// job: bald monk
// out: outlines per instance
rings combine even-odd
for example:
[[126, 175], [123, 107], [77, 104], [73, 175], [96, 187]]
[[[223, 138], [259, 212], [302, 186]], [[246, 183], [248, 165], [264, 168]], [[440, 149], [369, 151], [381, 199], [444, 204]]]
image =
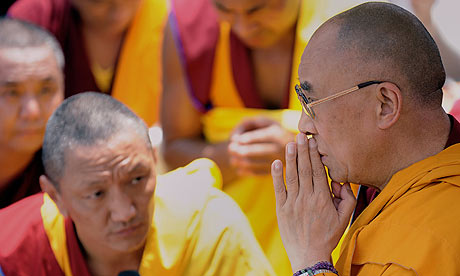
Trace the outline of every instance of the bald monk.
[[161, 81], [160, 77], [162, 32], [167, 16], [167, 0], [106, 0], [102, 1], [86, 0], [17, 0], [8, 11], [8, 16], [21, 19], [41, 26], [54, 34], [63, 48], [66, 60], [65, 75], [65, 96], [68, 97], [84, 91], [95, 91], [109, 94], [121, 101], [128, 106], [150, 126], [158, 122], [158, 107], [161, 91]]
[[[443, 111], [441, 104], [445, 73], [438, 49], [433, 39], [419, 20], [409, 12], [393, 4], [369, 2], [331, 18], [317, 30], [304, 51], [298, 73], [300, 82], [297, 92], [304, 108], [299, 124], [300, 133], [297, 137], [297, 143], [289, 143], [286, 148], [286, 171], [284, 179], [282, 161], [276, 160], [271, 167], [276, 195], [278, 223], [285, 247], [297, 275], [457, 275], [460, 270], [460, 223], [457, 219], [460, 215], [460, 123]], [[342, 245], [340, 257], [334, 267], [330, 262], [330, 254], [347, 226], [356, 203], [348, 182], [356, 183], [377, 189], [380, 193], [353, 222]], [[332, 183], [331, 193], [323, 166], [327, 166]], [[313, 135], [309, 141], [306, 135]]]
[[25, 199], [0, 211], [0, 274], [11, 275], [117, 275], [123, 271], [133, 270], [145, 275], [274, 275], [271, 267], [255, 239], [247, 220], [239, 208], [226, 194], [210, 186], [220, 178], [212, 173], [213, 164], [209, 160], [177, 170], [156, 180], [155, 161], [146, 125], [128, 108], [108, 95], [93, 92], [79, 94], [69, 98], [56, 110], [48, 122], [44, 140], [42, 157], [46, 174], [39, 177], [43, 193]]
[[164, 41], [162, 119], [164, 130], [164, 144], [165, 160], [171, 168], [183, 165], [198, 157], [207, 157], [216, 161], [223, 173], [224, 183], [223, 190], [234, 198], [248, 217], [258, 239], [278, 274], [285, 275], [290, 272], [289, 261], [284, 252], [277, 227], [274, 206], [275, 202], [270, 177], [270, 165], [275, 158], [283, 158], [282, 150], [286, 143], [294, 140], [301, 107], [293, 90], [297, 79], [296, 69], [300, 61], [301, 54], [311, 35], [318, 26], [337, 11], [351, 5], [350, 1], [282, 0], [193, 0], [173, 0]]
[[47, 120], [62, 101], [64, 94], [64, 79], [63, 75], [64, 59], [62, 51], [56, 39], [48, 32], [31, 24], [17, 20], [1, 17], [0, 22], [0, 159], [0, 208], [3, 208], [23, 198], [36, 193], [40, 191], [39, 178], [43, 171], [43, 165], [41, 159], [41, 148]]

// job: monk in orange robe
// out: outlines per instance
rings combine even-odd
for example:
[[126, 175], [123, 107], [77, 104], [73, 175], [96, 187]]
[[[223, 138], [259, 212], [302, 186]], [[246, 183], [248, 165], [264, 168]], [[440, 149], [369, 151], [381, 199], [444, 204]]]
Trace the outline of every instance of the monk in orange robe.
[[69, 98], [55, 111], [48, 122], [44, 140], [42, 156], [45, 172], [39, 179], [44, 192], [27, 198], [0, 211], [0, 275], [53, 275], [80, 276], [117, 275], [122, 271], [134, 270], [143, 275], [187, 276], [204, 275], [251, 275], [270, 276], [275, 274], [255, 238], [248, 221], [235, 202], [221, 191], [213, 187], [221, 184], [221, 175], [214, 163], [206, 159], [196, 160], [186, 167], [156, 178], [155, 159], [146, 126], [139, 117], [118, 101], [104, 94], [92, 92], [79, 94]]
[[[299, 133], [296, 143], [289, 143], [286, 148], [286, 170], [284, 179], [282, 162], [278, 160], [272, 164], [272, 176], [274, 181], [278, 222], [281, 235], [295, 275], [457, 275], [460, 270], [460, 221], [460, 149], [460, 124], [455, 118], [445, 113], [441, 105], [445, 72], [436, 43], [420, 21], [409, 12], [393, 4], [372, 2], [363, 4], [331, 18], [317, 30], [306, 47], [299, 68], [299, 84], [297, 92], [304, 111], [299, 122]], [[356, 201], [348, 183], [356, 183], [374, 188], [380, 192], [366, 208], [355, 211], [355, 217], [342, 244], [339, 258], [335, 266], [330, 262], [331, 254], [349, 223]], [[328, 167], [328, 173], [332, 181], [330, 191], [323, 164]]]

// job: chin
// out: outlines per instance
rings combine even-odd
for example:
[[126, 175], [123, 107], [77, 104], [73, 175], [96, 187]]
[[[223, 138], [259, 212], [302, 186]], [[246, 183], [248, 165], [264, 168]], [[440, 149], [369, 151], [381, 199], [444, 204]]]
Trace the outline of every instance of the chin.
[[42, 141], [43, 137], [40, 137], [40, 139], [33, 139], [30, 137], [31, 139], [16, 139], [12, 146], [16, 151], [24, 153], [34, 153], [38, 151], [42, 146]]
[[124, 253], [128, 253], [136, 251], [144, 247], [147, 237], [147, 235], [143, 236], [139, 236], [128, 239], [111, 242], [109, 246], [114, 250]]

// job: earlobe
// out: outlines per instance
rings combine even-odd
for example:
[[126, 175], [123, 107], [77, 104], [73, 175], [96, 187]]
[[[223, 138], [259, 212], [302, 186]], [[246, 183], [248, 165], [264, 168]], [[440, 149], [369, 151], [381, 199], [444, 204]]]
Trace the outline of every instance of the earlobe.
[[67, 212], [64, 206], [62, 201], [61, 196], [54, 184], [53, 184], [49, 178], [44, 175], [41, 175], [39, 179], [40, 185], [42, 191], [48, 194], [50, 198], [54, 201], [62, 215], [67, 216]]
[[376, 96], [379, 104], [376, 111], [378, 120], [378, 127], [381, 129], [387, 129], [394, 125], [398, 120], [400, 116], [401, 112], [402, 104], [402, 97], [400, 89], [394, 84], [387, 82], [379, 84]]

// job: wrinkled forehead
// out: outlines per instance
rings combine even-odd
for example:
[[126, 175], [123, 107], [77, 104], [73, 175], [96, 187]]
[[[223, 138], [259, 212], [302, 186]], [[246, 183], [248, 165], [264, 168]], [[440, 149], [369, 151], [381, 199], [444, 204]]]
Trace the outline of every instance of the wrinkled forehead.
[[115, 134], [112, 138], [105, 140], [100, 140], [91, 145], [85, 145], [71, 144], [65, 151], [65, 158], [64, 178], [67, 173], [76, 174], [82, 176], [88, 176], [97, 175], [101, 173], [116, 173], [122, 176], [136, 170], [152, 169], [155, 165], [152, 150], [141, 136], [135, 132], [127, 133], [122, 133]]
[[31, 47], [0, 48], [0, 77], [13, 76], [19, 78], [24, 75], [31, 74], [35, 74], [38, 76], [51, 74], [50, 73], [61, 76], [62, 74], [53, 51], [49, 46], [43, 45], [44, 46]]

